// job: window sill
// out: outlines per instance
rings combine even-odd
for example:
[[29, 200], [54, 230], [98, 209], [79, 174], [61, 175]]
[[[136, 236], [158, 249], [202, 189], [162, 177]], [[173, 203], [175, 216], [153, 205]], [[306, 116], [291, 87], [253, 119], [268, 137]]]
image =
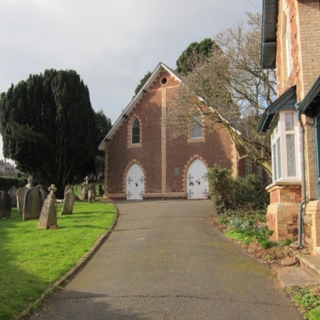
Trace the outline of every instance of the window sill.
[[205, 142], [205, 138], [203, 137], [199, 137], [201, 138], [190, 138], [188, 139], [188, 143], [194, 143], [201, 142]]
[[129, 147], [130, 149], [133, 148], [141, 148], [142, 147], [142, 143], [137, 143], [139, 144], [132, 144], [128, 145], [128, 149]]

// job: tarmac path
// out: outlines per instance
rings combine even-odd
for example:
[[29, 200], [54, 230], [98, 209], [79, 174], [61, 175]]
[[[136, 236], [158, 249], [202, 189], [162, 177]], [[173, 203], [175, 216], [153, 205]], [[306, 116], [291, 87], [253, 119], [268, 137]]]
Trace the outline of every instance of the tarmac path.
[[213, 320], [291, 320], [302, 319], [272, 273], [269, 267], [254, 260], [239, 248], [213, 228], [208, 218], [212, 211], [212, 203], [208, 200], [165, 200], [159, 201], [116, 202], [120, 215], [117, 223], [112, 233], [81, 271], [76, 274], [65, 287], [46, 300], [43, 310], [30, 318], [34, 320], [69, 319], [86, 320], [121, 319], [144, 320], [164, 319], [183, 320]]

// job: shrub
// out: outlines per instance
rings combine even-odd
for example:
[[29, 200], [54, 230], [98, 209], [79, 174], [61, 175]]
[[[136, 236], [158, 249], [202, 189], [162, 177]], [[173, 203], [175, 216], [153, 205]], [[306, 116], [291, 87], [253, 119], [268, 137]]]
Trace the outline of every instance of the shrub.
[[263, 208], [268, 202], [269, 197], [267, 192], [265, 191], [260, 177], [252, 174], [245, 177], [239, 177], [234, 179], [235, 187], [235, 199], [237, 206], [244, 208], [246, 210], [255, 210]]
[[18, 189], [23, 187], [28, 183], [27, 179], [21, 179], [14, 177], [0, 177], [0, 190], [7, 191], [9, 191], [10, 188], [14, 186]]
[[234, 203], [235, 205], [234, 192], [235, 186], [234, 181], [231, 176], [232, 171], [227, 169], [222, 168], [218, 165], [214, 165], [208, 172], [209, 188], [210, 195], [213, 203], [215, 212], [220, 213], [227, 210], [235, 210]]
[[219, 214], [224, 211], [231, 210], [239, 210], [243, 211], [250, 210], [258, 210], [264, 208], [268, 202], [268, 194], [265, 190], [259, 176], [255, 175], [249, 175], [245, 177], [239, 177], [235, 179], [231, 176], [232, 171], [227, 169], [222, 168], [217, 165], [215, 165], [209, 170], [208, 175], [210, 194], [213, 203], [215, 212]]

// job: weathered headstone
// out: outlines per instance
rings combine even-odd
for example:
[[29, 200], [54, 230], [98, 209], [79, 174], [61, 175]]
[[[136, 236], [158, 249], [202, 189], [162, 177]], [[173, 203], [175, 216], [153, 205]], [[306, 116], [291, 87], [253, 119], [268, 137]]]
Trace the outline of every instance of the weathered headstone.
[[58, 228], [57, 221], [57, 215], [56, 198], [54, 193], [58, 190], [55, 186], [56, 185], [52, 185], [48, 188], [50, 192], [45, 201], [42, 208], [41, 213], [37, 227], [37, 228], [42, 229], [56, 229]]
[[21, 214], [23, 213], [24, 200], [26, 192], [30, 189], [26, 187], [22, 187], [24, 188], [19, 188], [16, 193], [17, 203], [18, 212]]
[[61, 215], [63, 215], [72, 214], [73, 212], [74, 203], [76, 198], [74, 192], [73, 186], [69, 185], [67, 185], [65, 189], [63, 204]]
[[9, 194], [5, 191], [0, 191], [0, 218], [7, 218], [11, 216], [11, 198]]
[[33, 178], [30, 174], [28, 177], [28, 184], [25, 186], [30, 189], [30, 188], [34, 186], [33, 183]]
[[41, 184], [37, 185], [36, 188], [40, 191], [42, 204], [43, 205], [45, 200], [48, 195], [48, 193], [45, 189]]
[[11, 206], [13, 207], [17, 207], [17, 195], [16, 197], [17, 188], [14, 186], [10, 188], [8, 192], [8, 193], [11, 198]]
[[95, 191], [96, 186], [95, 185], [91, 185], [89, 189], [88, 195], [88, 199], [90, 203], [95, 201], [96, 193], [96, 189]]
[[103, 196], [104, 193], [103, 188], [101, 184], [99, 184], [99, 196]]
[[81, 200], [85, 200], [88, 199], [88, 176], [86, 176], [84, 180], [86, 181], [83, 184], [82, 182], [81, 189]]
[[42, 204], [41, 203], [41, 194], [39, 190], [35, 187], [30, 187], [32, 188], [28, 189], [25, 195], [24, 199], [22, 220], [25, 220], [38, 219], [40, 216]]

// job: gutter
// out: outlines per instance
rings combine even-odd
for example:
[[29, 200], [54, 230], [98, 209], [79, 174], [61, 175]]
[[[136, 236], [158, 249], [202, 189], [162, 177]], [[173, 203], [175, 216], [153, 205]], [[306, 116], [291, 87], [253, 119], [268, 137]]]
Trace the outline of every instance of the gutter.
[[301, 161], [302, 173], [302, 178], [301, 176], [302, 182], [302, 200], [299, 205], [299, 213], [298, 218], [299, 216], [298, 235], [298, 246], [300, 249], [303, 248], [302, 233], [303, 235], [303, 216], [304, 206], [307, 202], [306, 197], [306, 192], [305, 171], [305, 128], [303, 125], [301, 118], [301, 110], [299, 110], [299, 108], [300, 102], [299, 102], [295, 104], [297, 111], [298, 120], [300, 124], [301, 141], [302, 157]]

